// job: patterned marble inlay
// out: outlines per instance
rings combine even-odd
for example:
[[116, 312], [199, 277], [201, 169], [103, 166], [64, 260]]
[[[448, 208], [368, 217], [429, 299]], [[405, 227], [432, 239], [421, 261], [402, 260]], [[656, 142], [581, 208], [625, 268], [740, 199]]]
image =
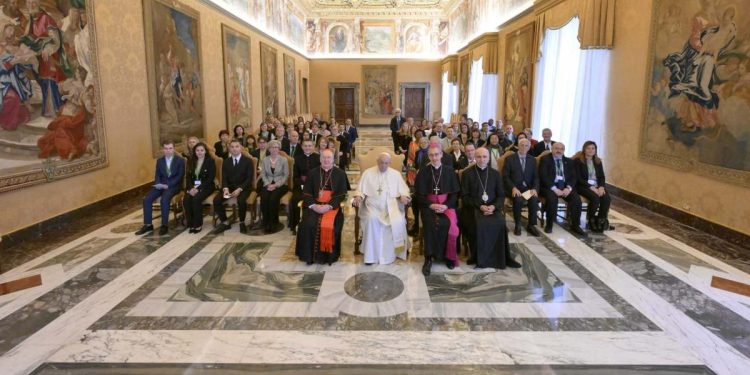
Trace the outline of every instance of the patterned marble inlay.
[[142, 223], [127, 223], [115, 227], [111, 229], [111, 233], [121, 234], [134, 233], [140, 229], [143, 225]]
[[654, 254], [687, 273], [690, 269], [690, 265], [695, 265], [717, 270], [717, 268], [710, 264], [686, 252], [681, 250], [667, 242], [661, 239], [630, 239], [630, 241]]
[[432, 302], [580, 302], [558, 277], [551, 272], [546, 265], [542, 262], [523, 244], [511, 244], [511, 252], [520, 256], [522, 265], [521, 269], [507, 269], [500, 272], [460, 273], [438, 273], [425, 277]]
[[317, 300], [324, 274], [323, 272], [287, 272], [283, 271], [263, 272], [256, 269], [257, 265], [268, 250], [270, 243], [228, 243], [210, 261], [170, 298], [170, 301], [275, 301], [298, 302], [313, 302]]
[[618, 222], [613, 222], [610, 224], [614, 226], [615, 233], [616, 232], [626, 234], [640, 234], [644, 232], [639, 228], [635, 226], [629, 224]]
[[68, 271], [77, 265], [85, 261], [95, 255], [121, 241], [123, 239], [99, 238], [94, 237], [88, 240], [79, 245], [56, 256], [48, 260], [33, 268], [34, 269], [39, 269], [57, 264], [61, 264], [64, 271]]
[[384, 272], [366, 272], [354, 275], [345, 282], [344, 289], [348, 295], [357, 300], [365, 302], [382, 302], [389, 301], [399, 296], [404, 291], [404, 284], [398, 277]]

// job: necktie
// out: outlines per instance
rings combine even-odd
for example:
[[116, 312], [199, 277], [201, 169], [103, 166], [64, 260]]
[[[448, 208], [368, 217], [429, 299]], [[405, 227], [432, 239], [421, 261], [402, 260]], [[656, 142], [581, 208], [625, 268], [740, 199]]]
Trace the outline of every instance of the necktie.
[[238, 162], [239, 161], [235, 158], [233, 158], [234, 161], [233, 166], [237, 167], [236, 166]]
[[550, 144], [545, 142], [545, 148], [546, 150], [550, 150]]
[[294, 155], [295, 147], [293, 144], [290, 148], [290, 156], [293, 156]]
[[168, 177], [171, 174], [170, 161], [171, 160], [165, 159], [165, 161], [167, 173]]
[[557, 159], [556, 162], [556, 174], [559, 176], [563, 176], [563, 168], [562, 163], [560, 159]]
[[522, 172], [525, 172], [525, 163], [526, 159], [525, 157], [521, 157], [520, 159], [522, 168]]

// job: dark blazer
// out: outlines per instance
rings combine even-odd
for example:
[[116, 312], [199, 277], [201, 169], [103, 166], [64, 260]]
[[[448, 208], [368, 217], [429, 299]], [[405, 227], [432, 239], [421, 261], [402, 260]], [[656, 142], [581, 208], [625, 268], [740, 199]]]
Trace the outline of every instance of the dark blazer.
[[[588, 183], [588, 168], [585, 162], [578, 159], [574, 159], [574, 165], [576, 169], [578, 179], [578, 183], [577, 187], [580, 189], [587, 189], [591, 186]], [[595, 186], [600, 187], [605, 186], [605, 175], [603, 169], [603, 163], [598, 164], [594, 163], [594, 167], [596, 175], [597, 185]]]
[[468, 161], [466, 154], [462, 151], [460, 151], [460, 154], [458, 158], [456, 158], [454, 153], [452, 150], [448, 152], [449, 156], [453, 159], [453, 165], [455, 170], [457, 171], [461, 169], [465, 168], [465, 166], [468, 166]]
[[295, 156], [303, 153], [302, 149], [302, 145], [299, 141], [295, 147], [295, 151], [293, 156], [290, 153], [290, 142], [289, 140], [285, 138], [281, 143], [282, 143], [281, 147], [281, 151], [283, 151], [288, 155], [294, 158]]
[[320, 158], [319, 154], [312, 152], [309, 157], [304, 155], [304, 153], [300, 153], [294, 157], [293, 176], [293, 188], [297, 191], [301, 191], [301, 187], [307, 179], [311, 170], [320, 166]]
[[174, 190], [178, 191], [182, 189], [182, 184], [185, 171], [185, 160], [180, 156], [176, 154], [172, 157], [169, 175], [167, 172], [165, 156], [156, 160], [155, 180], [155, 184], [166, 184], [169, 190]]
[[[406, 120], [407, 119], [402, 116], [398, 116], [400, 117], [393, 116], [390, 122], [390, 128], [391, 132], [397, 132]], [[401, 118], [399, 122], [397, 122], [397, 118]]]
[[[539, 175], [540, 187], [543, 189], [551, 189], [555, 184], [555, 178], [556, 174], [555, 169], [555, 163], [552, 153], [540, 159]], [[574, 188], [576, 187], [578, 182], [576, 170], [573, 160], [564, 156], [562, 158], [564, 178], [565, 184]]]
[[[257, 159], [258, 159], [258, 163], [260, 163], [260, 149], [254, 149], [251, 153], [250, 151], [250, 155]], [[268, 150], [265, 151], [265, 156], [267, 156], [270, 154]]]
[[349, 142], [352, 146], [357, 139], [359, 137], [357, 129], [355, 126], [351, 126], [348, 130], [345, 129], [344, 133], [347, 137], [349, 141]]
[[436, 133], [438, 132], [431, 132], [430, 137], [434, 136], [438, 136], [441, 140], [442, 139], [446, 137], [446, 133], [444, 132]]
[[[534, 156], [538, 156], [546, 150], [545, 148], [545, 144], [543, 140], [540, 140], [531, 148], [530, 153]], [[550, 147], [556, 143], [555, 141], [551, 141], [550, 143]]]
[[218, 157], [223, 159], [227, 158], [229, 154], [229, 150], [224, 148], [222, 143], [223, 142], [219, 141], [214, 144], [215, 154]]
[[230, 192], [238, 188], [242, 188], [243, 191], [248, 191], [252, 185], [254, 172], [251, 160], [243, 155], [240, 156], [239, 162], [236, 167], [233, 165], [233, 161], [231, 156], [224, 160], [222, 167], [222, 174], [221, 189], [228, 188]]
[[539, 190], [539, 177], [536, 166], [536, 159], [527, 152], [525, 159], [525, 169], [522, 168], [519, 154], [515, 154], [508, 156], [505, 160], [504, 166], [502, 171], [506, 194], [510, 195], [514, 187], [523, 192], [530, 189]]
[[186, 186], [186, 190], [189, 190], [193, 188], [195, 184], [195, 180], [199, 180], [202, 182], [198, 188], [199, 191], [209, 189], [215, 189], [215, 184], [216, 168], [214, 159], [207, 154], [203, 162], [200, 171], [196, 177], [194, 166], [188, 165]]

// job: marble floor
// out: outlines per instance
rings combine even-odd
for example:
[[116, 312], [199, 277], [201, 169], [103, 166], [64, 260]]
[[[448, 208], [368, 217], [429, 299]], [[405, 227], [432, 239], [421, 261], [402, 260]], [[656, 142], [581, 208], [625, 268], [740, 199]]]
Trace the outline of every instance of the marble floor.
[[141, 217], [136, 202], [124, 202], [127, 212], [115, 208], [70, 225], [63, 240], [51, 233], [0, 253], [0, 282], [41, 274], [42, 285], [0, 296], [0, 374], [238, 374], [242, 373], [351, 374], [401, 373], [406, 374], [750, 374], [750, 298], [710, 287], [712, 275], [750, 283], [747, 251], [616, 199], [610, 220], [616, 229], [580, 239], [567, 231], [565, 224], [555, 226], [554, 233], [537, 238], [524, 235], [510, 237], [513, 256], [523, 265], [521, 269], [476, 269], [463, 263], [453, 270], [436, 264], [430, 277], [422, 277], [417, 242], [409, 258], [390, 265], [366, 266], [354, 250], [353, 211], [346, 209], [342, 259], [331, 266], [301, 264], [294, 256], [294, 238], [287, 229], [271, 235], [242, 235], [236, 226], [221, 235], [187, 233], [182, 227], [171, 228], [168, 235], [134, 236]]

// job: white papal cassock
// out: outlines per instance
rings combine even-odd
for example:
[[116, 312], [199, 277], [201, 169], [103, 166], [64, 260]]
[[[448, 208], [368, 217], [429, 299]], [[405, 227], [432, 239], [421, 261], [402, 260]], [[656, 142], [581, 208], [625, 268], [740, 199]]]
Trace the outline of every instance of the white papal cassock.
[[359, 212], [360, 223], [363, 233], [364, 263], [390, 264], [398, 257], [405, 260], [410, 244], [407, 234], [404, 206], [397, 199], [401, 196], [409, 196], [409, 189], [400, 173], [394, 169], [390, 168], [385, 172], [380, 172], [377, 165], [364, 171], [361, 176], [358, 188], [354, 195], [362, 197], [363, 201], [360, 205]]

